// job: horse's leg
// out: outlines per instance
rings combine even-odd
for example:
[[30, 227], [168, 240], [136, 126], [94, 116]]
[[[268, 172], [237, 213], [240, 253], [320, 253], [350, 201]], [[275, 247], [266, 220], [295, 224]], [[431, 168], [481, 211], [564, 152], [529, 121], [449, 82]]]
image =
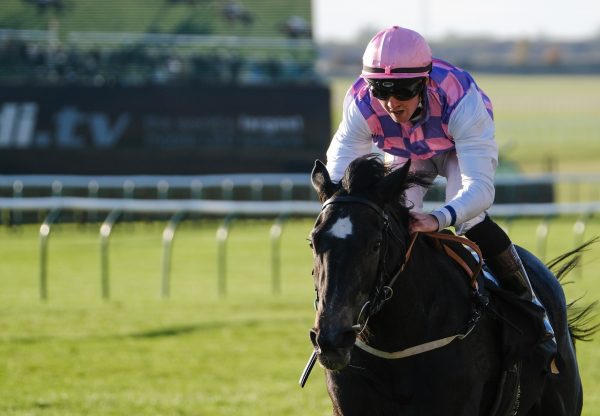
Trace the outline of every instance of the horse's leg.
[[576, 362], [574, 351], [570, 354], [566, 352], [561, 356], [560, 365], [561, 374], [555, 375], [549, 375], [542, 394], [540, 406], [541, 411], [540, 415], [563, 416], [580, 415], [582, 410], [583, 400], [583, 391]]

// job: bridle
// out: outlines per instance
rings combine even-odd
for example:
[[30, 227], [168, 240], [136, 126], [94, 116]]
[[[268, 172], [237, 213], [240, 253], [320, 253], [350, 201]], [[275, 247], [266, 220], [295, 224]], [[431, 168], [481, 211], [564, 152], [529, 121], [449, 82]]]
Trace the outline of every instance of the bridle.
[[[405, 240], [391, 228], [389, 216], [384, 209], [373, 202], [365, 198], [356, 196], [333, 196], [324, 202], [321, 209], [322, 212], [327, 206], [335, 204], [351, 203], [364, 205], [375, 211], [382, 220], [383, 234], [384, 235], [378, 269], [378, 276], [375, 284], [371, 292], [370, 298], [364, 303], [360, 310], [356, 323], [352, 327], [355, 332], [359, 335], [364, 331], [371, 316], [375, 315], [393, 295], [393, 285], [403, 271], [408, 261], [418, 234], [414, 233], [408, 247], [404, 254], [404, 259], [397, 271], [389, 278], [386, 261], [390, 238], [394, 238], [401, 243]], [[318, 298], [314, 301], [316, 306]]]
[[[466, 270], [471, 280], [472, 313], [464, 328], [460, 333], [395, 352], [387, 352], [378, 350], [370, 346], [361, 340], [359, 336], [365, 329], [370, 317], [377, 313], [393, 295], [393, 285], [404, 270], [409, 260], [419, 233], [414, 233], [404, 253], [404, 258], [398, 269], [391, 278], [387, 279], [388, 275], [385, 262], [390, 238], [394, 238], [401, 244], [404, 240], [396, 234], [390, 225], [389, 217], [385, 210], [366, 198], [355, 196], [333, 196], [322, 204], [321, 213], [329, 205], [342, 203], [352, 203], [365, 205], [375, 211], [383, 221], [383, 231], [384, 236], [382, 253], [379, 261], [377, 282], [374, 286], [370, 299], [365, 302], [361, 308], [356, 323], [352, 327], [357, 334], [355, 345], [368, 353], [384, 359], [399, 359], [419, 354], [446, 346], [456, 339], [462, 340], [470, 334], [477, 324], [489, 300], [478, 291], [476, 280], [481, 271], [483, 264], [483, 258], [478, 247], [467, 239], [461, 237], [439, 233], [425, 233], [426, 235], [439, 240], [448, 240], [467, 245], [478, 255], [478, 266], [473, 270]], [[304, 386], [317, 359], [317, 350], [314, 349], [301, 375], [299, 382], [300, 386]], [[452, 250], [446, 249], [447, 254], [465, 269], [469, 269]], [[318, 302], [318, 291], [315, 301], [315, 310]]]
[[[415, 243], [419, 233], [414, 233], [404, 253], [404, 259], [397, 270], [390, 279], [387, 272], [386, 262], [389, 239], [393, 238], [402, 244], [404, 240], [394, 232], [390, 224], [389, 216], [384, 209], [366, 198], [355, 196], [334, 196], [323, 203], [322, 211], [329, 205], [341, 203], [352, 203], [366, 205], [377, 213], [383, 219], [383, 232], [384, 236], [382, 253], [379, 261], [377, 282], [374, 286], [370, 299], [366, 301], [361, 308], [356, 323], [352, 327], [358, 336], [364, 331], [371, 316], [375, 315], [393, 295], [393, 289], [394, 284], [405, 268], [410, 258]], [[385, 358], [399, 358], [416, 354], [443, 346], [455, 339], [463, 339], [469, 335], [479, 320], [483, 309], [487, 304], [487, 298], [478, 291], [477, 278], [481, 271], [483, 264], [483, 257], [477, 245], [462, 237], [434, 232], [425, 234], [430, 237], [439, 240], [448, 240], [469, 246], [476, 254], [478, 258], [478, 266], [473, 270], [466, 270], [470, 277], [472, 308], [472, 314], [463, 331], [453, 336], [420, 345], [405, 351], [389, 354], [380, 352], [368, 346], [357, 337], [356, 345], [373, 354]], [[469, 269], [450, 248], [446, 247], [445, 251], [451, 258], [464, 268]]]

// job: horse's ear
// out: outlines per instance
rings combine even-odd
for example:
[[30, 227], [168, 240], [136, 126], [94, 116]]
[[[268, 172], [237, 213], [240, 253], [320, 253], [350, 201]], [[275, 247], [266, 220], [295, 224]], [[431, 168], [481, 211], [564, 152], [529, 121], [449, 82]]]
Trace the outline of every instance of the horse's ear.
[[332, 182], [326, 167], [318, 158], [315, 162], [311, 175], [311, 180], [312, 184], [318, 195], [321, 202], [323, 202], [330, 198], [335, 192], [338, 188], [338, 186]]
[[376, 186], [376, 191], [379, 198], [385, 203], [399, 199], [402, 193], [406, 188], [405, 182], [411, 165], [411, 160], [409, 159], [402, 167], [386, 175]]

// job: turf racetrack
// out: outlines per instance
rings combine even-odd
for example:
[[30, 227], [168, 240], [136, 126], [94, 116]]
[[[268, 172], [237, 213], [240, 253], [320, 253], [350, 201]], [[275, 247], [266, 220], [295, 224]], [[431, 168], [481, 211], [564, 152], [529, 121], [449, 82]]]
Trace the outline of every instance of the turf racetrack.
[[[48, 258], [48, 302], [38, 300], [39, 251], [38, 226], [25, 226], [12, 230], [0, 226], [0, 378], [0, 415], [224, 415], [326, 415], [331, 413], [321, 370], [317, 366], [303, 391], [296, 384], [311, 350], [308, 334], [314, 316], [310, 252], [306, 239], [313, 220], [291, 220], [285, 224], [281, 245], [282, 287], [279, 296], [271, 292], [269, 220], [234, 222], [228, 243], [227, 297], [218, 297], [216, 221], [185, 222], [175, 235], [170, 299], [160, 299], [161, 239], [164, 222], [118, 224], [110, 241], [110, 301], [101, 300], [98, 226], [60, 224], [50, 235]], [[600, 340], [577, 344], [585, 392], [584, 415], [600, 415]], [[574, 271], [566, 288], [570, 300], [585, 294], [585, 300], [600, 299], [600, 246], [595, 247], [583, 256], [584, 269]], [[546, 259], [573, 248], [573, 218], [551, 221]], [[539, 220], [517, 220], [510, 225], [512, 239], [536, 252], [535, 230]], [[588, 225], [587, 236], [600, 235], [600, 224], [597, 219]]]

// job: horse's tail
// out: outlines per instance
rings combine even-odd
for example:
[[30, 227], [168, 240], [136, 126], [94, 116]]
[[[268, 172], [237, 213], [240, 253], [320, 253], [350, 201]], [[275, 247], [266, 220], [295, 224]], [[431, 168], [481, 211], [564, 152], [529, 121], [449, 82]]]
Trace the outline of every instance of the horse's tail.
[[[598, 300], [585, 305], [575, 305], [583, 298], [581, 297], [567, 304], [567, 313], [568, 325], [572, 340], [591, 341], [594, 334], [600, 330], [600, 322], [597, 322], [598, 314], [596, 310], [598, 305]], [[572, 282], [563, 281], [564, 277], [578, 265], [581, 259], [581, 255], [593, 244], [597, 242], [600, 238], [595, 237], [576, 248], [557, 257], [549, 262], [547, 266], [555, 275], [563, 286]]]

